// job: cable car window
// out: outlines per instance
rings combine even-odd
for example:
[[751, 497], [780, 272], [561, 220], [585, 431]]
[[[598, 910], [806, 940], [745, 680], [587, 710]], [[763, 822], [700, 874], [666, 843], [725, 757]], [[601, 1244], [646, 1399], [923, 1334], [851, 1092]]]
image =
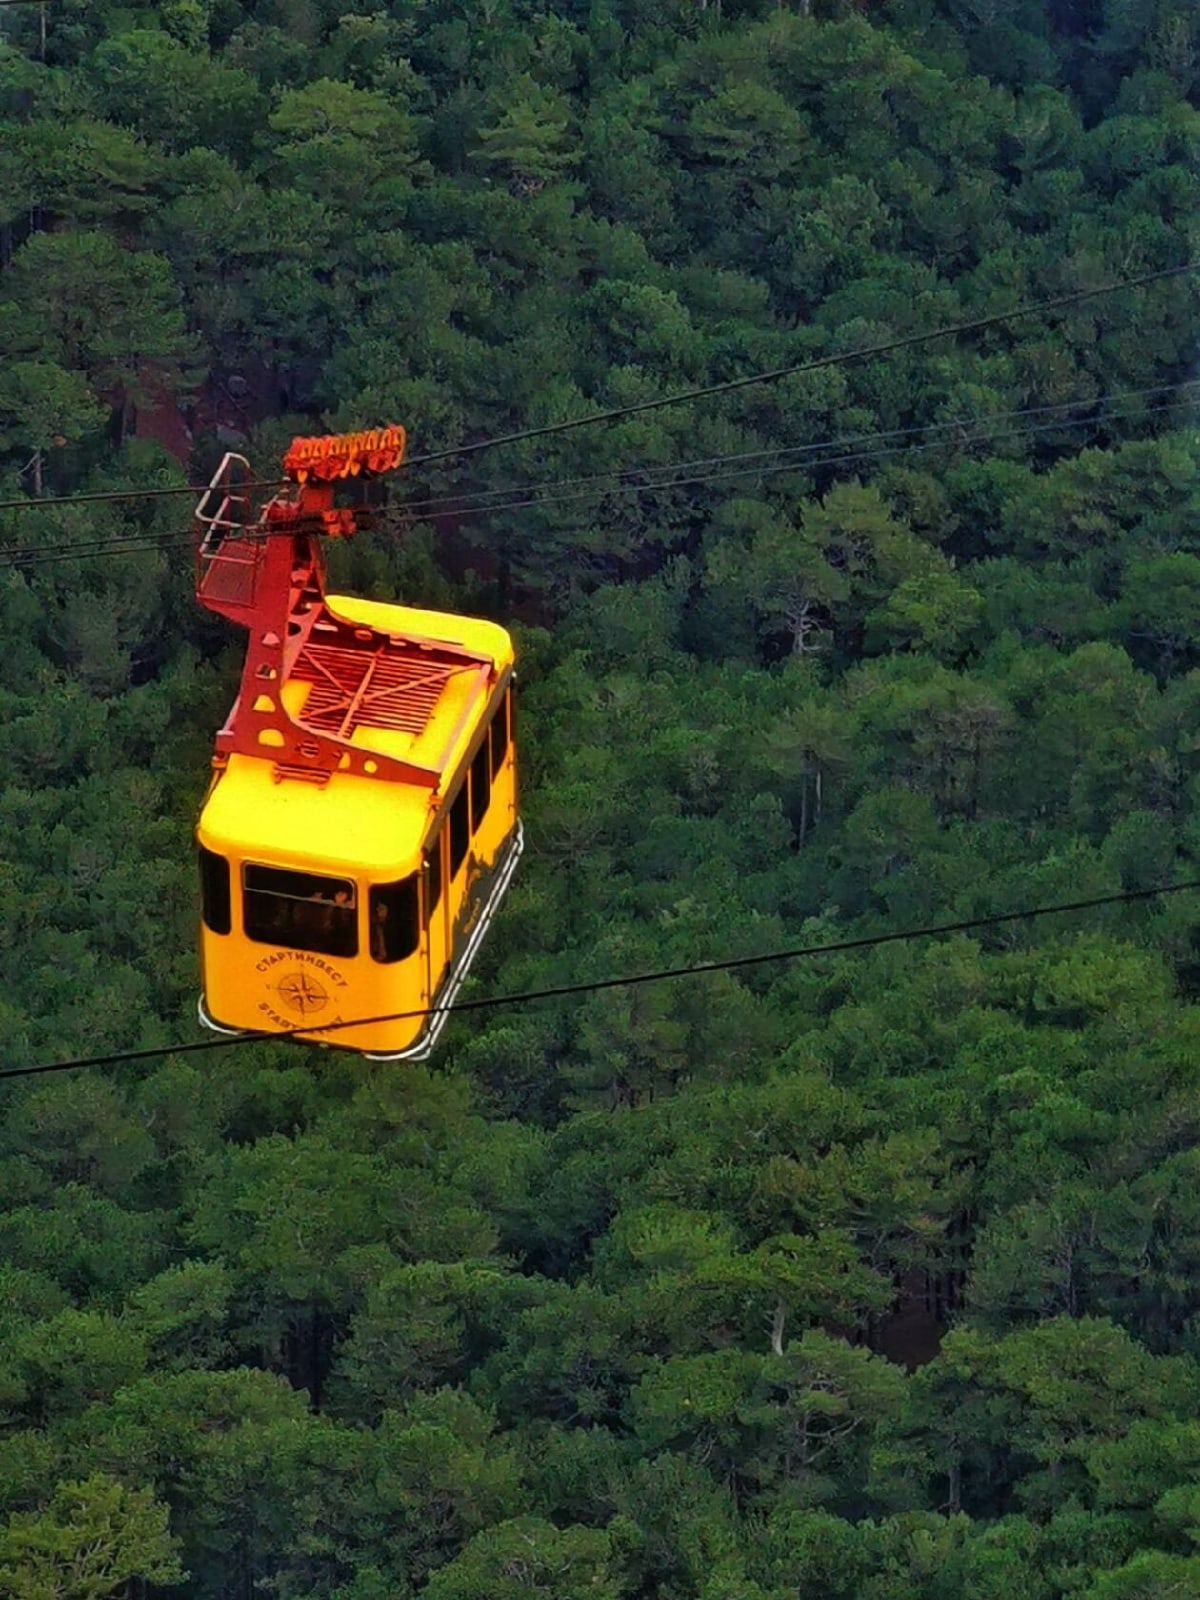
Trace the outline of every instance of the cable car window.
[[458, 871], [466, 855], [469, 843], [470, 833], [468, 811], [468, 788], [465, 781], [450, 810], [450, 872], [452, 878]]
[[480, 747], [471, 764], [471, 815], [472, 831], [478, 829], [486, 813], [490, 800], [490, 790], [491, 786], [488, 745], [486, 741]]
[[427, 886], [426, 917], [427, 921], [440, 902], [442, 887], [442, 835], [440, 832], [430, 844], [427, 855]]
[[291, 870], [247, 865], [243, 866], [244, 928], [248, 939], [341, 957], [354, 957], [359, 950], [354, 882]]
[[231, 885], [229, 864], [227, 858], [201, 847], [198, 855], [201, 891], [202, 917], [205, 925], [216, 934], [230, 934], [232, 925], [231, 906]]
[[508, 747], [508, 713], [509, 697], [507, 692], [503, 702], [498, 709], [493, 720], [490, 731], [491, 761], [491, 775], [495, 779], [503, 763]]
[[418, 948], [420, 940], [419, 905], [419, 877], [415, 873], [402, 880], [388, 885], [372, 886], [369, 894], [370, 948], [373, 959], [381, 963], [393, 963], [408, 957]]

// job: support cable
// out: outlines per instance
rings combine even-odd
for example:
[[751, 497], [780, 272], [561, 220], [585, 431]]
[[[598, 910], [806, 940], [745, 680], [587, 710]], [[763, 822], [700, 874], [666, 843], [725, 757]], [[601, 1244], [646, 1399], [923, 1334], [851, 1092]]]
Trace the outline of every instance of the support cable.
[[444, 1012], [471, 1014], [551, 1000], [574, 998], [621, 988], [643, 987], [664, 982], [878, 948], [897, 943], [963, 933], [1047, 917], [1145, 901], [1200, 890], [1200, 878], [1091, 897], [823, 943], [559, 985], [455, 1001], [452, 1005], [428, 1007], [342, 1021], [319, 1029], [307, 1024], [276, 1032], [250, 1032], [224, 1037], [33, 1064], [0, 1070], [0, 1080], [133, 1063], [155, 1059], [283, 1040], [299, 1035], [325, 1035], [348, 1029], [436, 1017]]
[[[381, 508], [362, 506], [394, 520], [397, 527], [409, 526], [435, 508], [447, 514], [486, 514], [573, 501], [625, 490], [643, 495], [734, 478], [766, 476], [781, 472], [803, 472], [941, 448], [957, 454], [973, 446], [1131, 420], [1136, 422], [1160, 413], [1194, 408], [1194, 399], [1148, 406], [1139, 411], [1103, 411], [1092, 417], [1066, 418], [1038, 426], [969, 433], [962, 431], [1015, 417], [1029, 417], [1076, 407], [1114, 403], [1196, 387], [1199, 379], [1147, 389], [971, 418], [962, 418], [865, 435], [850, 435], [809, 444], [721, 455], [677, 463], [646, 464], [580, 478], [546, 481], [404, 504], [393, 513]], [[0, 569], [36, 566], [58, 561], [153, 551], [193, 543], [192, 533], [139, 534], [132, 532], [107, 539], [0, 550]], [[928, 432], [951, 433], [955, 436], [870, 450], [812, 456], [809, 452], [882, 439], [906, 439]], [[699, 476], [645, 481], [645, 474], [678, 472], [694, 466], [711, 466], [714, 470]], [[765, 464], [736, 470], [724, 469], [720, 463], [762, 458]], [[481, 496], [526, 495], [521, 499], [477, 503]], [[583, 486], [564, 493], [544, 493], [572, 483]], [[789, 457], [769, 465], [770, 457]]]
[[[587, 413], [579, 417], [488, 438], [407, 459], [403, 465], [410, 468], [593, 425], [772, 382], [788, 377], [862, 361], [940, 340], [981, 331], [1049, 311], [1066, 309], [1098, 298], [1199, 272], [1200, 262], [1190, 262], [1034, 302], [978, 318], [888, 340], [849, 351], [834, 352], [801, 362], [622, 406]], [[206, 492], [208, 485], [155, 490], [98, 492], [80, 496], [0, 501], [0, 510], [39, 509], [54, 505], [133, 499]], [[281, 487], [280, 480], [247, 482], [242, 489]]]

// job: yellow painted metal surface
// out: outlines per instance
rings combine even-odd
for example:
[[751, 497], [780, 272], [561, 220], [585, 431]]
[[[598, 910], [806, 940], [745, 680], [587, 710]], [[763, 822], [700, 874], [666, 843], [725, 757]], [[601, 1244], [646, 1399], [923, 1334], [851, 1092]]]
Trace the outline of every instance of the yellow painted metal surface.
[[[391, 966], [374, 961], [369, 952], [368, 903], [370, 885], [391, 883], [421, 869], [431, 841], [444, 850], [448, 803], [454, 800], [485, 719], [507, 706], [496, 690], [513, 664], [512, 640], [504, 629], [484, 621], [355, 599], [329, 597], [328, 605], [338, 615], [405, 638], [438, 640], [490, 658], [490, 672], [468, 663], [448, 681], [419, 732], [356, 727], [353, 742], [443, 770], [437, 789], [335, 772], [324, 786], [292, 777], [275, 782], [273, 758], [235, 755], [213, 781], [197, 827], [198, 842], [230, 863], [232, 931], [224, 935], [200, 928], [205, 1008], [216, 1024], [233, 1029], [304, 1030], [303, 1037], [319, 1039], [321, 1027], [428, 1007], [454, 951], [478, 914], [478, 884], [503, 851], [516, 826], [516, 759], [511, 737], [503, 764], [492, 780], [490, 805], [472, 836], [466, 859], [451, 878], [447, 864], [441, 903], [431, 919], [423, 915], [421, 946], [412, 956]], [[269, 945], [245, 937], [241, 870], [248, 862], [353, 880], [357, 897], [358, 955], [345, 958]], [[426, 1024], [419, 1018], [338, 1029], [326, 1042], [375, 1053], [398, 1053], [417, 1041]], [[284, 702], [294, 717], [311, 687], [294, 681], [283, 686]]]

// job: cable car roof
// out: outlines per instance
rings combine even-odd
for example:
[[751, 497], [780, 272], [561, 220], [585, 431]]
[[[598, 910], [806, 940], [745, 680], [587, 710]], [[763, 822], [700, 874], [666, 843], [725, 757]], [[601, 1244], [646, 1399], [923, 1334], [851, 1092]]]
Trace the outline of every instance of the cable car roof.
[[299, 658], [284, 689], [284, 699], [295, 698], [288, 711], [306, 727], [336, 733], [356, 746], [394, 755], [440, 774], [457, 767], [476, 724], [470, 710], [487, 699], [487, 690], [515, 660], [511, 638], [501, 626], [479, 619], [347, 597], [329, 596], [327, 606], [336, 617], [364, 625], [390, 637], [368, 682], [364, 679], [362, 657], [341, 651], [336, 644], [326, 646], [313, 639]]
[[[436, 788], [377, 780], [336, 770], [319, 783], [293, 777], [278, 778], [269, 747], [261, 756], [232, 753], [204, 807], [199, 841], [219, 854], [334, 873], [343, 872], [378, 878], [399, 877], [416, 867], [434, 807], [446, 798], [445, 785], [462, 764], [497, 682], [514, 662], [512, 640], [503, 628], [485, 620], [332, 595], [328, 608], [345, 622], [362, 624], [389, 636], [368, 681], [361, 653], [342, 663], [336, 646], [309, 645], [307, 666], [284, 684], [282, 696], [290, 715], [303, 726], [326, 728], [356, 747], [394, 756], [443, 775]], [[457, 660], [444, 658], [446, 648], [458, 652]]]

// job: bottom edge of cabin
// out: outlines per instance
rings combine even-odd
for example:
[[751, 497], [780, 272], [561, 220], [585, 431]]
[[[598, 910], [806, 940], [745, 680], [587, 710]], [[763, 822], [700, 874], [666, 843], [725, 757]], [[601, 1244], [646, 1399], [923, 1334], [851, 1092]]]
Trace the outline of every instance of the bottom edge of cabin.
[[229, 1038], [239, 1038], [248, 1036], [250, 1030], [232, 1027], [217, 1021], [207, 1009], [204, 996], [202, 994], [197, 1001], [197, 1011], [198, 1019], [202, 1026], [208, 1030]]

